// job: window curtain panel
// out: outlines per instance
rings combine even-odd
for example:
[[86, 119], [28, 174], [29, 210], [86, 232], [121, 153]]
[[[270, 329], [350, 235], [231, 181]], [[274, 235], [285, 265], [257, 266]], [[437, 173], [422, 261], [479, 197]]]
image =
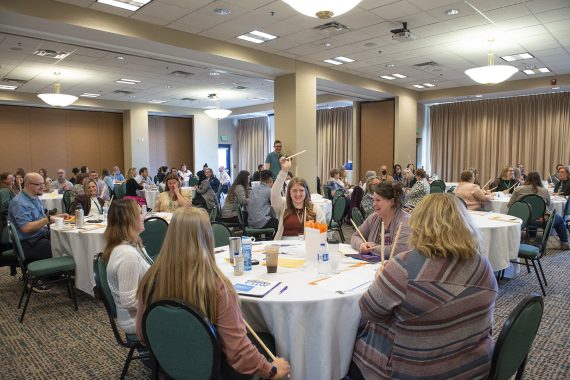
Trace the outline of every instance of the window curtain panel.
[[238, 166], [239, 170], [247, 170], [252, 174], [256, 171], [259, 164], [264, 164], [266, 156], [270, 151], [272, 146], [272, 139], [268, 116], [243, 119], [238, 119]]
[[481, 185], [485, 184], [490, 178], [497, 178], [502, 168], [520, 163], [525, 165], [526, 173], [537, 170], [543, 179], [550, 174], [554, 174], [556, 164], [561, 163], [567, 165], [570, 155], [570, 93], [545, 94], [435, 105], [430, 107], [430, 159], [432, 171], [447, 181], [457, 182], [461, 171], [473, 167], [478, 169]]
[[317, 110], [317, 172], [322, 184], [326, 184], [326, 182], [330, 176], [329, 173], [332, 168], [338, 168], [349, 160], [353, 160], [353, 107], [341, 107], [329, 109], [323, 109]]

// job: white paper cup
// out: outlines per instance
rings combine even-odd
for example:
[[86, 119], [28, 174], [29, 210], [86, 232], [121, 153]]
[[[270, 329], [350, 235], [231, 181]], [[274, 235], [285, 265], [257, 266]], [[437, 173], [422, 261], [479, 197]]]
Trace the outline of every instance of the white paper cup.
[[54, 222], [55, 227], [58, 228], [58, 229], [63, 227], [64, 225], [64, 219], [61, 217], [55, 217], [51, 218]]

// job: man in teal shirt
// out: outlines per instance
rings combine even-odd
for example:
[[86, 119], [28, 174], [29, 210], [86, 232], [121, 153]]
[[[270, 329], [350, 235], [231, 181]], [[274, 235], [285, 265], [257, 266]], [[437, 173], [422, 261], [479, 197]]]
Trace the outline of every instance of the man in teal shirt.
[[274, 151], [268, 154], [265, 161], [265, 169], [271, 171], [273, 180], [275, 180], [281, 169], [280, 159], [282, 156], [281, 152], [282, 148], [282, 144], [280, 140], [275, 140], [274, 145]]

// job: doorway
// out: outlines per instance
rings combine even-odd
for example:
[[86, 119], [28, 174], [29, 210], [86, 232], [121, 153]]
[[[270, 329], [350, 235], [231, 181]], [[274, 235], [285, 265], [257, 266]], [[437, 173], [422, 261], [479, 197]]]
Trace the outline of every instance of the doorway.
[[231, 178], [232, 176], [231, 169], [231, 145], [229, 144], [219, 144], [218, 147], [218, 167], [220, 166], [224, 166], [230, 177]]

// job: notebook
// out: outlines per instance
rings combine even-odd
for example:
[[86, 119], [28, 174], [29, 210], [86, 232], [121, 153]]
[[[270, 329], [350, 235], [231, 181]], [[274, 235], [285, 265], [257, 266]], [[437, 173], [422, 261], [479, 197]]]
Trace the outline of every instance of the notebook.
[[275, 281], [263, 279], [249, 279], [244, 281], [233, 284], [238, 294], [243, 295], [255, 297], [263, 297], [276, 287], [282, 282], [278, 281]]

